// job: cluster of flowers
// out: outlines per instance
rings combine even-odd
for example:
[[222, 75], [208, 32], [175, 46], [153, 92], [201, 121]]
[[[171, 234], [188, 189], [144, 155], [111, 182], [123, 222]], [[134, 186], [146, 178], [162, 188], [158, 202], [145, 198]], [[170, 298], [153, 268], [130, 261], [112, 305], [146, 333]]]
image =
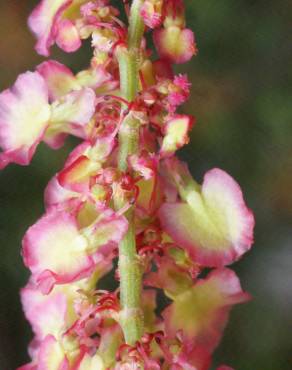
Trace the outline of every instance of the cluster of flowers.
[[[205, 370], [209, 368], [212, 354], [219, 342], [233, 305], [247, 301], [250, 295], [242, 291], [237, 275], [226, 266], [240, 258], [252, 246], [254, 219], [251, 211], [246, 206], [239, 186], [224, 170], [212, 169], [206, 173], [202, 185], [194, 181], [185, 164], [175, 157], [175, 151], [188, 142], [188, 134], [194, 122], [193, 117], [177, 113], [177, 108], [188, 99], [190, 85], [186, 76], [173, 74], [172, 65], [188, 61], [196, 52], [194, 35], [185, 25], [183, 1], [179, 0], [140, 0], [140, 6], [124, 4], [127, 15], [138, 11], [137, 17], [142, 19], [146, 31], [153, 29], [153, 38], [159, 57], [154, 62], [143, 38], [137, 51], [139, 93], [133, 101], [127, 101], [120, 93], [120, 53], [127, 48], [128, 29], [118, 17], [120, 12], [106, 0], [42, 0], [30, 16], [29, 24], [37, 38], [36, 51], [47, 57], [54, 42], [66, 52], [76, 51], [81, 45], [81, 40], [91, 37], [93, 54], [89, 68], [75, 75], [67, 67], [53, 60], [45, 61], [33, 71], [20, 75], [12, 88], [0, 93], [0, 165], [3, 169], [8, 163], [29, 164], [39, 143], [43, 141], [55, 150], [61, 147], [67, 135], [78, 136], [82, 141], [69, 156], [64, 166], [49, 183], [45, 191], [45, 213], [24, 235], [22, 251], [24, 262], [31, 272], [31, 277], [21, 296], [25, 314], [33, 329], [34, 338], [29, 347], [31, 363], [23, 366], [21, 370], [187, 369], [192, 370]], [[119, 245], [129, 230], [130, 224], [135, 231], [137, 258], [143, 279], [143, 290], [141, 294], [141, 310], [143, 318], [143, 335], [134, 343], [126, 343], [121, 321], [121, 306], [119, 289], [109, 292], [97, 288], [99, 279], [114, 270], [117, 282], [123, 278], [116, 264]], [[138, 131], [136, 149], [126, 154], [127, 169], [123, 170], [117, 165], [121, 144], [118, 138], [122, 131], [130, 136], [132, 126], [126, 125], [130, 120]], [[164, 292], [169, 303], [162, 311], [157, 313], [156, 296], [159, 290]], [[206, 267], [210, 270], [205, 278], [200, 274]], [[126, 217], [130, 208], [134, 211], [133, 218]], [[221, 365], [220, 370], [232, 369]]]

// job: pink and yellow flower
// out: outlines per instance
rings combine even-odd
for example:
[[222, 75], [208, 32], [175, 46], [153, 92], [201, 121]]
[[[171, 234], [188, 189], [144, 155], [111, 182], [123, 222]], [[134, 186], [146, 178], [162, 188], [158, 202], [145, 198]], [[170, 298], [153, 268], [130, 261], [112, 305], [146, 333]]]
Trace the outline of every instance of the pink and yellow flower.
[[234, 179], [225, 172], [219, 169], [212, 169], [205, 174], [202, 186], [198, 185], [192, 178], [185, 165], [176, 160], [169, 160], [167, 163], [169, 176], [177, 189], [181, 200], [173, 203], [167, 202], [160, 208], [159, 217], [165, 231], [182, 247], [186, 249], [192, 259], [203, 266], [218, 267], [233, 263], [249, 250], [253, 241], [254, 218], [252, 213], [247, 207], [244, 201], [241, 189]]

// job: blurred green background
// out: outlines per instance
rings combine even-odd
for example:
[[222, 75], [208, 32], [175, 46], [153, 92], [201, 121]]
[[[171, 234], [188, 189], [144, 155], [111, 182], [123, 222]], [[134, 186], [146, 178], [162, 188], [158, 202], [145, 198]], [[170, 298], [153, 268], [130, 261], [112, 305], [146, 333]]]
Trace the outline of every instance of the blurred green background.
[[[180, 153], [182, 158], [188, 161], [194, 175], [199, 181], [206, 170], [218, 166], [232, 174], [242, 186], [249, 206], [254, 210], [257, 222], [254, 248], [234, 268], [240, 276], [243, 287], [253, 295], [253, 302], [234, 308], [224, 339], [215, 354], [214, 365], [226, 363], [238, 370], [292, 370], [292, 250], [291, 246], [292, 202], [292, 71], [291, 67], [292, 53], [291, 35], [292, 17], [292, 1], [254, 0], [196, 0], [186, 1], [189, 26], [195, 31], [199, 49], [199, 55], [186, 66], [177, 69], [183, 72], [187, 71], [193, 84], [191, 100], [183, 108], [197, 117], [197, 125], [193, 128], [191, 144]], [[27, 168], [12, 165], [0, 173], [0, 273], [0, 370], [11, 370], [28, 361], [26, 346], [31, 336], [29, 327], [24, 319], [19, 300], [19, 290], [26, 282], [28, 274], [21, 261], [20, 250], [21, 238], [25, 231], [43, 212], [43, 189], [50, 178], [61, 166], [73, 143], [69, 143], [57, 153], [42, 145], [39, 149], [31, 165]], [[34, 41], [26, 25], [26, 18], [37, 1], [0, 0], [0, 90], [11, 85], [19, 73], [31, 69], [42, 60], [33, 50]], [[85, 47], [75, 55], [66, 55], [55, 48], [52, 56], [77, 71], [87, 65], [89, 49]]]

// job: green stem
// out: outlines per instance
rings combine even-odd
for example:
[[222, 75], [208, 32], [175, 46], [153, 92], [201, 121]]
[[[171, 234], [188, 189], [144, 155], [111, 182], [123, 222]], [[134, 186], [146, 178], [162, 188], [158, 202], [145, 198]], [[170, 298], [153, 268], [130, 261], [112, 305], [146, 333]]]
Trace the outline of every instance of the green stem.
[[[121, 48], [118, 52], [119, 67], [120, 73], [120, 85], [122, 97], [131, 103], [135, 99], [138, 89], [138, 67], [135, 53], [125, 48]], [[137, 151], [139, 130], [139, 123], [130, 112], [124, 119], [119, 130], [119, 153], [118, 164], [121, 171], [127, 171], [127, 159], [129, 155], [133, 154]]]
[[139, 49], [142, 39], [144, 31], [145, 26], [141, 16], [140, 15], [141, 8], [143, 4], [144, 0], [133, 0], [130, 13], [129, 21], [128, 40], [128, 44], [130, 49]]
[[[120, 315], [121, 325], [123, 330], [126, 343], [133, 346], [141, 337], [143, 333], [143, 312], [141, 306], [142, 274], [136, 249], [136, 242], [134, 220], [134, 207], [131, 207], [126, 214], [129, 225], [128, 231], [121, 243], [119, 249], [120, 298], [122, 309]], [[138, 91], [138, 62], [139, 50], [144, 30], [144, 25], [140, 15], [140, 10], [143, 0], [134, 0], [131, 7], [129, 22], [128, 45], [128, 49], [121, 47], [117, 55], [119, 63], [121, 93], [123, 98], [130, 102], [134, 101]], [[139, 129], [139, 121], [134, 118], [131, 112], [123, 120], [119, 133], [119, 143], [118, 166], [122, 172], [126, 172], [128, 168], [127, 160], [129, 155], [136, 153], [138, 149]], [[115, 200], [115, 206], [118, 210], [124, 205], [124, 201], [117, 196]]]
[[120, 300], [122, 309], [120, 313], [120, 321], [123, 331], [126, 343], [133, 346], [138, 341], [139, 341], [143, 333], [143, 312], [141, 306], [141, 299], [142, 277], [139, 261], [136, 251], [134, 219], [134, 211], [132, 207], [126, 214], [129, 224], [128, 232], [120, 244], [119, 249], [119, 264], [120, 286]]

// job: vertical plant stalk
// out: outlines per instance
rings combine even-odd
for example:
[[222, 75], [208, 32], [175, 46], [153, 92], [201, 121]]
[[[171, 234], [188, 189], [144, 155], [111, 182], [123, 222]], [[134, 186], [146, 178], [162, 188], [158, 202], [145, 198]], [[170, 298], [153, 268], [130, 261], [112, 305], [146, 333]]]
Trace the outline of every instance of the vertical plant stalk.
[[[143, 314], [141, 306], [142, 274], [136, 249], [136, 244], [134, 220], [134, 209], [132, 206], [126, 214], [129, 224], [128, 232], [120, 244], [119, 250], [120, 297], [122, 309], [120, 315], [121, 324], [124, 334], [126, 343], [133, 346], [141, 337], [143, 333]], [[121, 93], [123, 98], [130, 102], [134, 101], [138, 90], [138, 66], [139, 50], [144, 30], [144, 24], [140, 15], [140, 10], [144, 0], [134, 0], [131, 7], [129, 21], [128, 48], [121, 47], [118, 53], [120, 75]], [[118, 167], [123, 172], [127, 171], [127, 160], [128, 156], [137, 152], [139, 135], [139, 121], [135, 119], [130, 112], [124, 119], [119, 132], [119, 144]], [[120, 209], [123, 205], [123, 199], [116, 199], [115, 206]]]

